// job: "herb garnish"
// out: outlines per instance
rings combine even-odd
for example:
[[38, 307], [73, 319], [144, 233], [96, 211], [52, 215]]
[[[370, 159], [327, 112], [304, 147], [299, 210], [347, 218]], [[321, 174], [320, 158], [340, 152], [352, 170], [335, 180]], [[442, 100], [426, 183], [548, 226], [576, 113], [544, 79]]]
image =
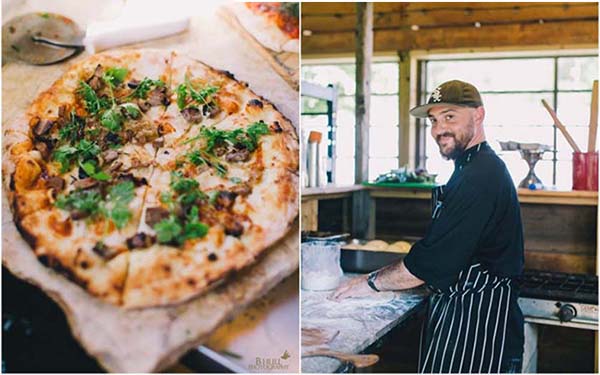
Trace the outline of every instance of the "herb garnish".
[[69, 143], [73, 143], [79, 139], [82, 132], [85, 128], [85, 120], [82, 118], [76, 115], [73, 110], [70, 114], [69, 122], [65, 123], [59, 130], [58, 134], [59, 140], [63, 141], [67, 141]]
[[185, 79], [185, 83], [180, 84], [176, 89], [177, 99], [178, 108], [181, 110], [185, 108], [187, 104], [188, 96], [194, 101], [198, 104], [203, 105], [210, 106], [215, 104], [212, 100], [212, 95], [218, 92], [218, 88], [215, 86], [208, 85], [198, 90], [194, 88], [188, 76], [186, 74]]
[[103, 74], [102, 78], [111, 88], [115, 88], [123, 82], [129, 71], [126, 68], [112, 67], [107, 69]]
[[153, 80], [147, 77], [145, 77], [138, 85], [134, 90], [129, 96], [130, 97], [144, 99], [146, 98], [148, 93], [152, 87], [164, 87], [165, 83], [160, 80]]
[[65, 195], [59, 195], [55, 203], [58, 208], [69, 211], [78, 211], [84, 217], [104, 217], [112, 221], [117, 228], [121, 229], [128, 223], [132, 216], [127, 205], [134, 199], [134, 184], [130, 181], [125, 181], [111, 187], [105, 199], [102, 198], [99, 192], [91, 190], [77, 190]]
[[52, 157], [61, 164], [61, 173], [66, 173], [69, 169], [74, 161], [78, 160], [82, 162], [95, 158], [101, 151], [98, 145], [86, 139], [82, 139], [75, 146], [65, 145], [55, 150]]
[[84, 81], [80, 81], [79, 86], [77, 93], [83, 98], [85, 107], [88, 112], [92, 115], [98, 114], [101, 110], [110, 108], [111, 104], [109, 100], [104, 97], [100, 98], [91, 86]]
[[[188, 239], [204, 237], [208, 231], [208, 226], [199, 221], [199, 212], [198, 205], [203, 200], [207, 200], [208, 196], [199, 189], [199, 184], [196, 180], [184, 177], [180, 171], [172, 173], [170, 187], [178, 196], [174, 200], [172, 192], [162, 192], [160, 200], [169, 207], [170, 217], [155, 224], [153, 228], [157, 234], [157, 240], [161, 243], [174, 243], [181, 245]], [[178, 211], [179, 206], [185, 214], [184, 218], [174, 213]]]

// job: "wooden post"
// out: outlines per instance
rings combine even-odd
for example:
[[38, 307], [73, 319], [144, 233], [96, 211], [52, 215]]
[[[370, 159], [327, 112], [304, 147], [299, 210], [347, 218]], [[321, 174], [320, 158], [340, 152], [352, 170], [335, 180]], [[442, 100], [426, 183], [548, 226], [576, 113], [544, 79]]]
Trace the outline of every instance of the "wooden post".
[[[356, 10], [357, 15], [356, 24], [356, 90], [355, 99], [356, 103], [355, 110], [355, 183], [360, 184], [369, 179], [368, 166], [369, 162], [370, 90], [371, 64], [373, 48], [373, 3], [356, 3]], [[371, 215], [369, 191], [360, 191], [353, 194], [353, 207], [352, 234], [359, 238], [365, 238], [373, 234], [369, 224], [372, 220]]]
[[355, 119], [355, 183], [358, 184], [368, 180], [369, 136], [370, 116], [370, 88], [371, 64], [373, 48], [373, 3], [356, 3], [357, 14], [356, 35], [356, 68]]
[[409, 112], [410, 108], [410, 95], [411, 87], [410, 83], [411, 65], [410, 56], [408, 51], [401, 51], [398, 53], [399, 61], [399, 140], [399, 162], [398, 166], [401, 167], [407, 164], [410, 164], [411, 153], [410, 142], [411, 138], [410, 119], [411, 121]]

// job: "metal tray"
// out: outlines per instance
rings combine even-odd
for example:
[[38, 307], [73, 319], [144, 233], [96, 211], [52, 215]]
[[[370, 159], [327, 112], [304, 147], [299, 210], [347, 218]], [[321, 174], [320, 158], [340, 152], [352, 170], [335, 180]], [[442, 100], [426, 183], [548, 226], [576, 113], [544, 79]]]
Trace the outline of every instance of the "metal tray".
[[344, 272], [361, 273], [367, 273], [403, 259], [406, 254], [402, 253], [397, 253], [382, 251], [343, 249], [342, 247], [341, 256], [341, 266]]
[[[351, 249], [345, 248], [347, 245], [342, 245], [341, 252], [341, 266], [344, 272], [367, 273], [396, 262], [404, 258], [407, 253], [399, 253], [386, 251]], [[398, 238], [394, 241], [404, 240], [412, 244], [420, 239], [420, 237], [413, 237], [403, 236], [405, 237]], [[347, 243], [350, 244], [366, 244], [369, 240], [359, 239], [353, 239]]]

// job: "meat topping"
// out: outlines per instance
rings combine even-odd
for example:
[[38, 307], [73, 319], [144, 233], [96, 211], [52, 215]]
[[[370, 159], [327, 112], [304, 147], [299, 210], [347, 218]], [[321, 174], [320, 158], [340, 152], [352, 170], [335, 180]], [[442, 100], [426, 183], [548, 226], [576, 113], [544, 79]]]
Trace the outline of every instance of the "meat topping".
[[167, 95], [167, 91], [166, 87], [157, 87], [153, 89], [148, 93], [148, 101], [150, 105], [155, 106], [163, 105], [167, 105], [171, 102], [170, 101]]
[[150, 246], [156, 242], [156, 236], [147, 235], [146, 233], [141, 232], [134, 235], [134, 236], [127, 239], [126, 242], [129, 249], [146, 248]]
[[169, 216], [169, 211], [161, 207], [151, 207], [146, 210], [145, 223], [152, 227], [164, 219], [167, 219]]
[[35, 126], [33, 129], [34, 134], [39, 137], [39, 136], [43, 136], [45, 134], [51, 129], [54, 124], [54, 122], [50, 120], [44, 119], [45, 120], [40, 120]]
[[198, 108], [194, 107], [187, 107], [182, 110], [181, 113], [185, 120], [191, 123], [197, 123], [201, 121], [202, 119], [202, 114], [200, 110]]

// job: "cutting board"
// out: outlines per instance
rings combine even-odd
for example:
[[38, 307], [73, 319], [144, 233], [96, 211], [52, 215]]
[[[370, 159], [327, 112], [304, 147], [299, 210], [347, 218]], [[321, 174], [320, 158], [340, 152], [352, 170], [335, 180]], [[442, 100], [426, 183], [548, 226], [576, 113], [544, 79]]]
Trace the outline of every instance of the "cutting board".
[[[227, 283], [205, 295], [177, 306], [126, 311], [93, 298], [76, 285], [38, 262], [28, 244], [24, 242], [15, 228], [7, 201], [3, 197], [2, 208], [3, 265], [18, 277], [40, 287], [59, 304], [67, 316], [73, 335], [82, 345], [105, 369], [115, 372], [149, 372], [164, 369], [175, 362], [182, 354], [206, 341], [220, 325], [232, 319], [247, 306], [265, 294], [298, 268], [298, 223], [292, 226], [286, 237], [270, 248], [256, 264], [233, 276]], [[247, 82], [255, 92], [273, 102], [284, 115], [295, 122], [298, 117], [298, 95], [248, 43], [233, 33], [223, 32], [230, 27], [215, 14], [198, 13], [203, 15], [191, 19], [190, 30], [183, 34], [131, 46], [126, 48], [164, 48], [197, 58], [217, 68], [231, 71], [237, 78]], [[86, 52], [80, 57], [62, 64], [42, 67], [36, 67], [19, 63], [7, 63], [2, 70], [2, 122], [3, 126], [24, 112], [33, 99], [66, 71], [69, 65], [89, 56]], [[59, 13], [62, 9], [49, 9]]]

